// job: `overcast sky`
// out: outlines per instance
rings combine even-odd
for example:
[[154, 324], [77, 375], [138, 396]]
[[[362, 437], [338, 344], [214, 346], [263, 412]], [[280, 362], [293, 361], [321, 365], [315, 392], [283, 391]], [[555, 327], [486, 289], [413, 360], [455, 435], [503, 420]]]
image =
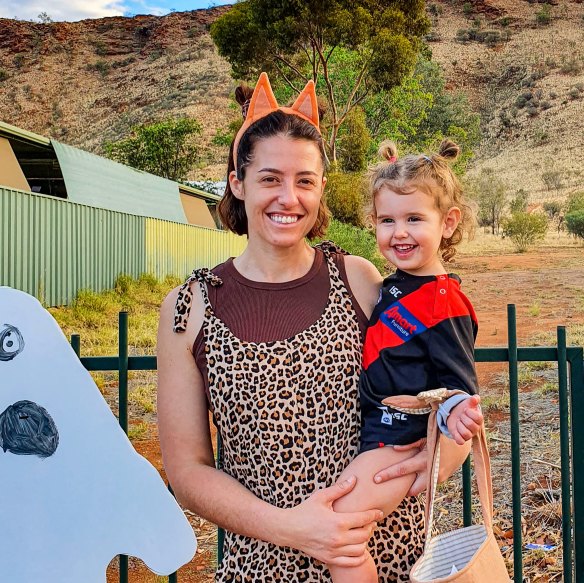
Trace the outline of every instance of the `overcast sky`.
[[185, 11], [225, 4], [235, 2], [223, 0], [85, 0], [0, 0], [0, 17], [27, 20], [38, 20], [38, 14], [45, 12], [55, 21], [73, 21], [91, 18], [100, 18], [110, 16], [132, 16], [136, 14], [143, 14], [164, 15], [173, 10], [180, 11]]

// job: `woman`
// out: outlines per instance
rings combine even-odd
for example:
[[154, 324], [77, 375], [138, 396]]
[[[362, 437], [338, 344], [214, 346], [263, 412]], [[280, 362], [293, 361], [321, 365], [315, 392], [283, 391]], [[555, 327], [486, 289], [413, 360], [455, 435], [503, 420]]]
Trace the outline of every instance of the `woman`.
[[[212, 269], [195, 271], [185, 285], [170, 292], [161, 309], [158, 351], [159, 384], [158, 418], [165, 469], [178, 499], [186, 507], [226, 529], [225, 556], [216, 581], [331, 581], [323, 563], [347, 566], [357, 565], [366, 559], [365, 546], [382, 513], [376, 510], [342, 514], [333, 512], [332, 504], [355, 486], [354, 478], [336, 485], [335, 480], [357, 451], [359, 426], [357, 392], [363, 334], [382, 280], [374, 267], [362, 258], [343, 255], [332, 247], [312, 248], [305, 240], [323, 235], [329, 219], [324, 200], [326, 157], [318, 126], [318, 111], [313, 83], [309, 83], [291, 108], [279, 108], [263, 73], [249, 103], [241, 90], [236, 94], [248, 115], [234, 142], [228, 168], [228, 185], [219, 210], [226, 227], [249, 238], [243, 254]], [[407, 572], [420, 553], [424, 519], [418, 501], [410, 497], [375, 533], [369, 550], [378, 563], [381, 581], [407, 580]], [[415, 449], [405, 461], [380, 473], [384, 481], [408, 473], [419, 473], [410, 493], [418, 494], [424, 482], [426, 455]], [[224, 469], [215, 470], [208, 418], [209, 408], [224, 442]], [[443, 473], [449, 476], [466, 454], [445, 443]]]

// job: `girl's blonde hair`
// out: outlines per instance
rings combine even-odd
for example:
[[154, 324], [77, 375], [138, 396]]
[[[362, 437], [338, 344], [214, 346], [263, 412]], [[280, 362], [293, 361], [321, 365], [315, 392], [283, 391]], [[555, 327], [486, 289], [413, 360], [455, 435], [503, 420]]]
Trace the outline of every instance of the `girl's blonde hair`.
[[457, 159], [461, 148], [450, 139], [443, 139], [437, 152], [429, 155], [421, 155], [410, 154], [398, 159], [397, 145], [390, 141], [385, 141], [380, 145], [379, 154], [384, 160], [369, 169], [369, 205], [367, 217], [373, 223], [376, 217], [375, 198], [381, 188], [385, 187], [399, 194], [406, 195], [419, 190], [433, 197], [439, 210], [445, 214], [453, 205], [461, 210], [461, 219], [452, 236], [447, 239], [443, 238], [440, 245], [441, 256], [444, 261], [451, 261], [456, 253], [455, 246], [461, 242], [465, 233], [471, 238], [474, 231], [475, 220], [473, 210], [464, 197], [461, 185], [449, 164]]

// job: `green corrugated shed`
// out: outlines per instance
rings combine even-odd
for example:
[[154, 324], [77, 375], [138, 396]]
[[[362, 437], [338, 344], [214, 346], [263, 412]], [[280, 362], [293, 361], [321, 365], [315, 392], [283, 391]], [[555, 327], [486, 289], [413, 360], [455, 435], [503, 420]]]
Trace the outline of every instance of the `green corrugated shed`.
[[56, 155], [67, 187], [68, 199], [73, 202], [140, 216], [157, 218], [180, 223], [188, 223], [181, 202], [176, 182], [152, 175], [61, 143], [54, 140], [50, 140]]

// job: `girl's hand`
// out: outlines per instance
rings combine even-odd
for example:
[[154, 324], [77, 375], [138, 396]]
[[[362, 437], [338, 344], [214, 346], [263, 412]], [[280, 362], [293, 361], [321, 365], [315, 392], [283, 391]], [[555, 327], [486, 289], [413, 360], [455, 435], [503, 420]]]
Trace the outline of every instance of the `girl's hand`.
[[407, 495], [410, 496], [416, 496], [426, 489], [428, 454], [426, 446], [426, 439], [424, 438], [410, 444], [399, 446], [392, 446], [398, 451], [406, 451], [414, 449], [418, 449], [418, 453], [403, 461], [378, 472], [374, 477], [375, 483], [380, 483], [402, 476], [410, 474], [416, 474], [416, 477]]
[[377, 521], [383, 519], [382, 510], [372, 510], [348, 513], [338, 513], [333, 510], [333, 502], [351, 491], [356, 483], [356, 478], [352, 476], [345, 481], [315, 492], [301, 504], [291, 509], [285, 510], [287, 524], [289, 528], [287, 540], [283, 541], [284, 546], [291, 546], [324, 563], [345, 567], [355, 567], [363, 563], [367, 557], [367, 544], [376, 526]]
[[471, 440], [477, 434], [484, 423], [483, 415], [480, 406], [480, 396], [474, 395], [469, 398], [464, 400], [459, 403], [451, 410], [446, 423], [450, 434], [457, 444], [462, 445], [467, 441]]

